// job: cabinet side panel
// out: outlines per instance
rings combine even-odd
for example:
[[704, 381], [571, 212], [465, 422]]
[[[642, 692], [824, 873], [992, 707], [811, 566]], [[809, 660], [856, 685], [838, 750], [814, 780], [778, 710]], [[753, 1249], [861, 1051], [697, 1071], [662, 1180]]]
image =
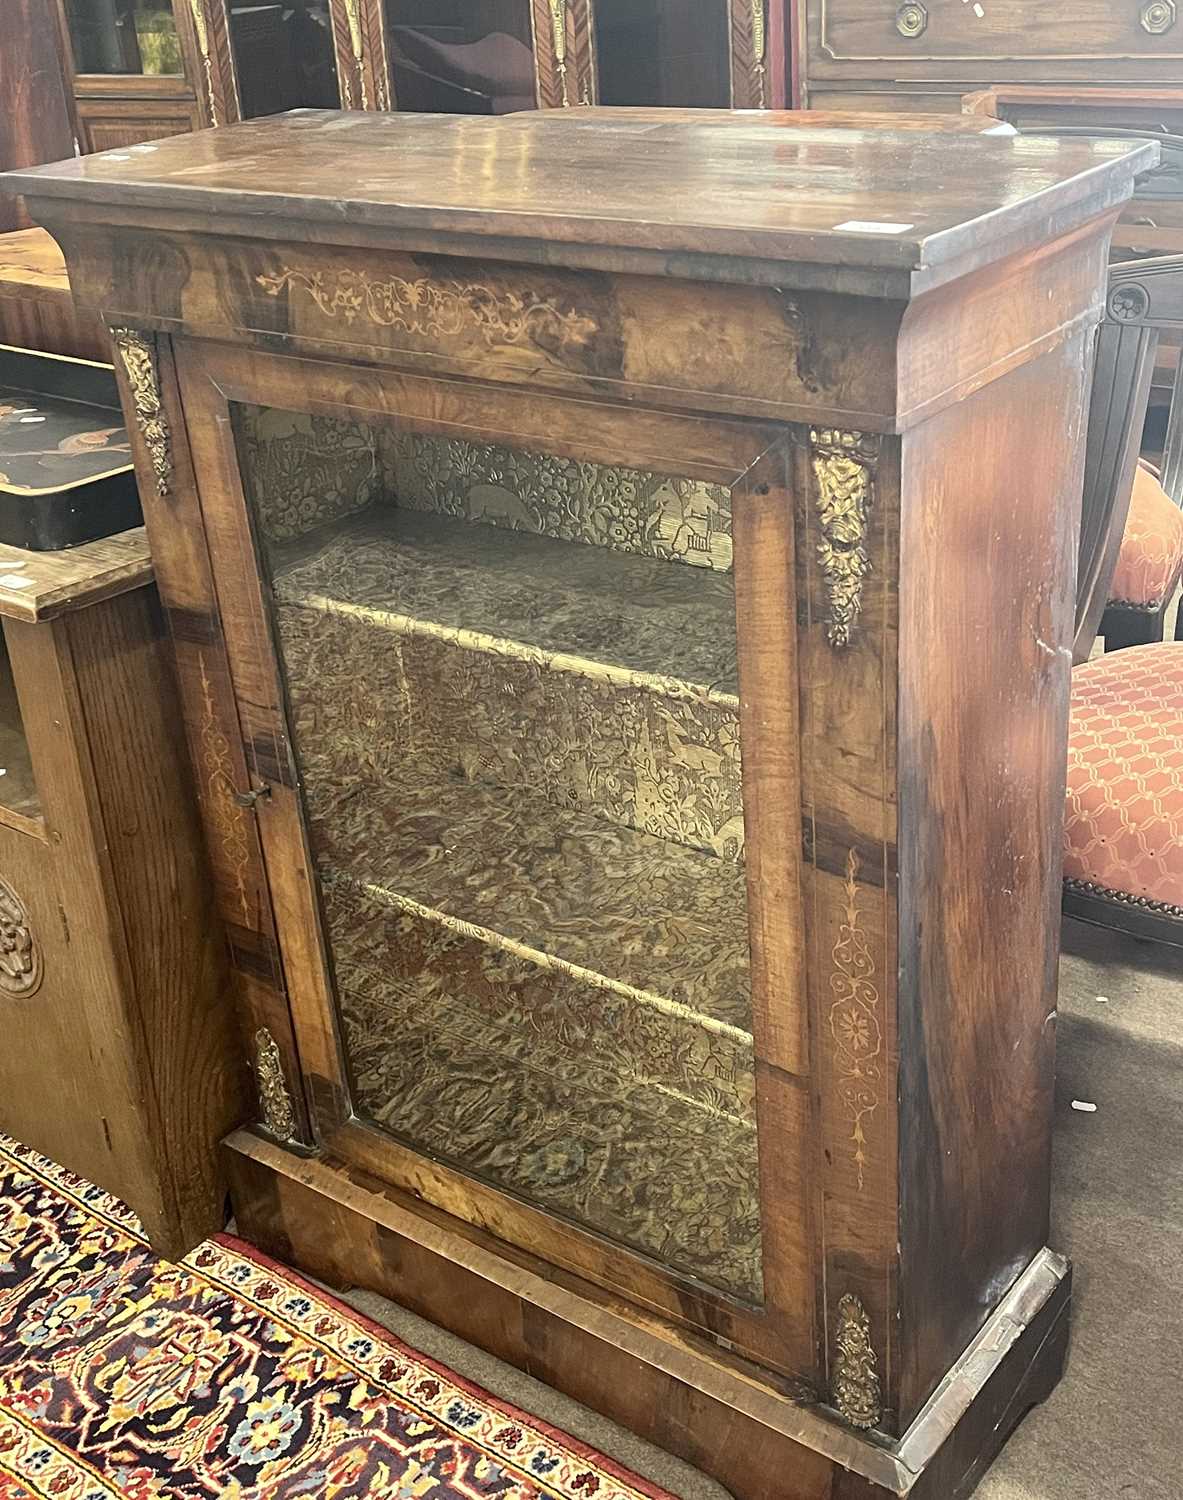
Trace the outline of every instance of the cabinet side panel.
[[[8, 828], [0, 829], [0, 876], [4, 884], [5, 924], [12, 949], [0, 976], [0, 1128], [125, 1200], [138, 1214], [152, 1242], [168, 1235], [175, 1211], [140, 1086], [147, 1069], [141, 1034], [128, 1010], [119, 943], [113, 940], [105, 882], [105, 849], [93, 821], [96, 797], [63, 620], [34, 624], [7, 619], [3, 626], [45, 821], [45, 839]], [[24, 953], [24, 966], [13, 963], [13, 955]]]
[[901, 1421], [907, 1423], [1047, 1237], [1065, 747], [1073, 620], [1073, 579], [1081, 494], [1088, 335], [1079, 335], [917, 428], [903, 440], [899, 736], [901, 1319]]
[[819, 1220], [823, 1275], [816, 1289], [826, 1354], [830, 1395], [837, 1401], [843, 1309], [865, 1311], [874, 1379], [868, 1382], [863, 1419], [893, 1431], [897, 1242], [895, 1100], [895, 993], [896, 867], [895, 742], [899, 441], [858, 432], [797, 428], [797, 614], [800, 697], [804, 928], [817, 1146], [815, 1212]]
[[249, 1114], [246, 1064], [233, 1029], [224, 935], [215, 913], [212, 885], [189, 773], [167, 631], [154, 589], [146, 588], [106, 601], [68, 619], [71, 653], [81, 701], [105, 847], [111, 915], [123, 938], [130, 1006], [144, 1042], [149, 1070], [144, 1089], [152, 1096], [157, 1155], [171, 1182], [175, 1204], [174, 1219], [153, 1244], [159, 1253], [177, 1257], [223, 1226], [225, 1186], [217, 1170], [217, 1142]]

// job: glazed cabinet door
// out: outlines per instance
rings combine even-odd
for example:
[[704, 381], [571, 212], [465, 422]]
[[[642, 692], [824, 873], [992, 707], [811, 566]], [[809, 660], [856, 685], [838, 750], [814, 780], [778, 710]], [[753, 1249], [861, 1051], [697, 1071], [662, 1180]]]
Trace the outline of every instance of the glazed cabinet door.
[[697, 108], [764, 107], [770, 104], [768, 39], [769, 6], [779, 0], [592, 0], [599, 103], [607, 105]]
[[404, 0], [334, 0], [345, 107], [467, 114], [493, 114], [594, 102], [588, 0]]
[[1176, 83], [1183, 58], [1183, 29], [1176, 0], [1081, 0], [1072, 6], [1032, 5], [1026, 0], [992, 0], [981, 5], [970, 0], [803, 0], [807, 24], [809, 71], [814, 80], [864, 79], [925, 80], [942, 83], [952, 80], [1059, 82], [1078, 80], [1094, 84], [1124, 81]]
[[[323, 1149], [483, 1230], [799, 1376], [817, 1373], [807, 1161], [812, 1133], [801, 972], [791, 449], [784, 431], [765, 425], [596, 405], [531, 391], [239, 352], [182, 340], [175, 344], [187, 425], [304, 1078]], [[472, 285], [467, 306], [484, 328], [530, 304], [534, 339], [570, 335], [561, 305]]]
[[177, 0], [184, 7], [192, 34], [206, 124], [219, 125], [299, 108], [338, 108], [343, 101], [338, 79], [339, 64], [330, 0], [286, 0], [282, 3], [248, 3], [244, 0]]
[[75, 106], [77, 135], [83, 153], [142, 143], [217, 122], [209, 107], [214, 97], [205, 73], [204, 27], [197, 25], [202, 0], [86, 0], [57, 0], [61, 24], [60, 35]]

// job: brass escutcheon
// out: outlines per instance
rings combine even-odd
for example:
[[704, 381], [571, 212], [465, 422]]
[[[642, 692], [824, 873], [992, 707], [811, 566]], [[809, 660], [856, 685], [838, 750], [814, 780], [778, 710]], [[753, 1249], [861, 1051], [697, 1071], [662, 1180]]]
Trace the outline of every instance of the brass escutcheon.
[[1175, 0], [1147, 0], [1140, 11], [1140, 24], [1145, 31], [1152, 35], [1163, 35], [1175, 25], [1177, 18], [1177, 11]]
[[924, 33], [928, 24], [928, 13], [926, 7], [917, 0], [909, 0], [909, 3], [900, 4], [896, 14], [895, 25], [898, 34], [909, 39], [918, 37]]

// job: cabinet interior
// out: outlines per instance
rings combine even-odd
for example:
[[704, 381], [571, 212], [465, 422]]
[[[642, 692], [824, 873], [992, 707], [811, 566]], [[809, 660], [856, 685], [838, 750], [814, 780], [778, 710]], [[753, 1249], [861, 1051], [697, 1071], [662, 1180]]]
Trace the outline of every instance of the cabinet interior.
[[761, 1267], [730, 494], [725, 486], [460, 437], [445, 438], [343, 418], [236, 407], [239, 459], [263, 558], [354, 1106], [362, 1117], [442, 1160], [742, 1299], [761, 1300]]

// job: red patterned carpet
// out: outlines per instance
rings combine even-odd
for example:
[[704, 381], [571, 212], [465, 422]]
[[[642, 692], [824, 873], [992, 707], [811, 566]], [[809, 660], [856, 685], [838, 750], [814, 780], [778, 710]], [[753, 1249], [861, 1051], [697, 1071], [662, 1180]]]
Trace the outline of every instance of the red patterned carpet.
[[673, 1500], [672, 1496], [475, 1387], [229, 1236], [206, 1242], [178, 1266], [153, 1256], [126, 1206], [0, 1134], [0, 1500], [378, 1500]]

